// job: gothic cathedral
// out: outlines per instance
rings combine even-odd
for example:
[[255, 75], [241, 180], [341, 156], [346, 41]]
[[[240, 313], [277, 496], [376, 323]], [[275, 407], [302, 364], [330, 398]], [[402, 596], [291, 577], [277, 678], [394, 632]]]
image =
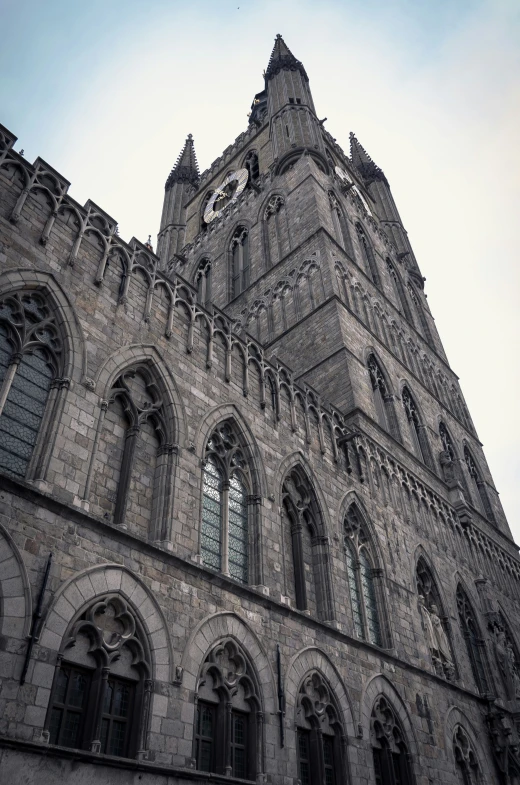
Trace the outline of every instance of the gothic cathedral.
[[13, 147], [16, 137], [0, 125], [0, 779], [1, 783], [97, 785], [254, 782], [281, 785], [510, 785], [520, 783], [520, 560], [456, 376], [449, 365], [424, 293], [424, 280], [384, 173], [351, 133], [348, 156], [316, 116], [306, 70], [278, 35], [259, 91], [253, 100], [247, 129], [200, 175], [191, 134], [168, 178], [157, 246], [119, 237], [115, 220], [89, 199], [83, 207], [68, 195], [69, 182], [40, 157], [31, 165]]

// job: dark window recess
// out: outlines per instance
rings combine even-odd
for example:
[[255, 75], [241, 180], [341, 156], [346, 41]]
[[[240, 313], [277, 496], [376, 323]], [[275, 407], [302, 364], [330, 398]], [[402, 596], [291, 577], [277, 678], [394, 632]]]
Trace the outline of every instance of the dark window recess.
[[325, 781], [325, 785], [335, 785], [334, 753], [334, 741], [333, 737], [323, 735], [323, 753], [324, 761]]
[[310, 732], [302, 729], [298, 729], [298, 764], [299, 778], [302, 785], [311, 785], [310, 747]]
[[101, 753], [123, 757], [128, 755], [128, 744], [134, 692], [135, 687], [132, 683], [117, 679], [109, 679], [105, 687], [101, 729]]
[[232, 776], [243, 779], [247, 778], [247, 718], [243, 713], [232, 712], [232, 730], [231, 747], [232, 769]]
[[213, 771], [215, 766], [214, 761], [215, 723], [216, 707], [212, 705], [199, 702], [197, 707], [196, 728], [196, 740], [195, 749], [196, 765], [198, 770], [210, 772]]
[[50, 743], [67, 747], [82, 748], [82, 737], [84, 721], [84, 712], [86, 707], [91, 678], [91, 672], [67, 666], [62, 666], [58, 674], [56, 683], [54, 704], [52, 710], [49, 729], [50, 733]]

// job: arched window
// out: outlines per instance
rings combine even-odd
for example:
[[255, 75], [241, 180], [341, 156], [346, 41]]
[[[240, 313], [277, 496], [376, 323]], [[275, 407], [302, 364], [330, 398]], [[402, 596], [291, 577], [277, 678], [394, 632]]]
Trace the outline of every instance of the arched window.
[[375, 774], [375, 781], [377, 785], [412, 785], [413, 781], [410, 760], [410, 756], [402, 729], [396, 714], [389, 702], [383, 695], [376, 700], [371, 716], [371, 732], [370, 736]]
[[227, 422], [218, 426], [212, 434], [207, 444], [203, 472], [202, 516], [201, 529], [201, 556], [205, 565], [232, 577], [243, 583], [249, 583], [249, 507], [251, 500], [251, 475], [242, 445], [231, 423]]
[[205, 660], [199, 676], [196, 697], [196, 714], [194, 740], [194, 757], [198, 771], [212, 772], [241, 779], [255, 780], [258, 769], [257, 760], [262, 744], [262, 709], [257, 679], [251, 663], [239, 645], [233, 639], [224, 639], [212, 648]]
[[455, 667], [449, 635], [448, 620], [443, 611], [439, 593], [430, 571], [422, 558], [418, 562], [416, 570], [416, 580], [420, 611], [427, 645], [430, 651], [435, 672], [439, 675], [451, 681], [455, 680]]
[[383, 639], [379, 617], [376, 580], [370, 544], [362, 519], [355, 505], [351, 505], [344, 520], [344, 544], [348, 582], [355, 633], [361, 638], [365, 639], [378, 646], [383, 646]]
[[435, 345], [426, 316], [425, 311], [413, 286], [409, 282], [407, 288], [410, 298], [413, 302], [417, 317], [419, 330], [423, 337], [432, 348], [435, 348]]
[[[283, 511], [290, 528], [290, 540], [289, 547], [292, 552], [292, 579], [287, 582], [294, 585], [287, 589], [294, 594], [296, 607], [300, 610], [316, 613], [324, 620], [333, 618], [332, 593], [328, 568], [329, 560], [327, 541], [323, 535], [323, 526], [319, 509], [315, 494], [303, 470], [296, 466], [285, 478], [282, 489]], [[288, 529], [284, 526], [284, 540]]]
[[374, 284], [380, 287], [380, 279], [378, 270], [372, 245], [369, 241], [365, 232], [359, 223], [355, 225], [362, 254], [363, 260], [368, 271], [368, 273]]
[[471, 605], [465, 593], [459, 584], [456, 594], [456, 599], [461, 629], [465, 642], [473, 674], [478, 691], [482, 694], [489, 693], [489, 688], [487, 674], [485, 648], [485, 643], [482, 637]]
[[382, 428], [391, 433], [397, 437], [393, 407], [393, 400], [388, 390], [387, 383], [375, 356], [371, 354], [368, 359], [367, 365], [371, 382], [373, 394], [374, 404], [378, 421]]
[[467, 468], [478, 502], [481, 511], [488, 520], [495, 523], [495, 519], [493, 511], [491, 507], [484, 482], [481, 477], [477, 464], [467, 446], [464, 446], [464, 458]]
[[267, 268], [278, 263], [289, 250], [288, 239], [288, 226], [284, 208], [285, 204], [283, 197], [279, 195], [275, 195], [270, 198], [264, 212], [264, 224], [265, 246]]
[[259, 179], [259, 167], [258, 154], [252, 150], [247, 153], [244, 163], [244, 168], [246, 168], [249, 174], [248, 182], [249, 184], [254, 183]]
[[352, 256], [352, 245], [347, 220], [338, 200], [335, 194], [330, 190], [328, 194], [335, 236], [338, 243], [348, 254]]
[[453, 748], [459, 782], [463, 785], [482, 785], [483, 781], [477, 758], [470, 741], [466, 733], [462, 727], [458, 725], [455, 730], [453, 738]]
[[343, 773], [344, 767], [341, 744], [343, 733], [339, 710], [330, 687], [321, 674], [315, 671], [308, 674], [304, 679], [299, 690], [297, 706], [297, 743], [298, 777], [302, 785], [341, 785], [344, 781]]
[[211, 290], [211, 285], [212, 281], [211, 276], [211, 261], [208, 259], [202, 259], [197, 268], [194, 282], [197, 289], [197, 302], [207, 308], [211, 303], [211, 299], [212, 295]]
[[168, 416], [167, 395], [151, 364], [142, 363], [125, 369], [116, 380], [101, 414], [100, 429], [91, 499], [97, 510], [107, 518], [112, 517], [113, 523], [127, 528], [141, 536], [157, 541], [168, 540], [170, 484], [176, 448], [173, 437], [173, 424]]
[[452, 462], [456, 461], [456, 456], [455, 449], [450, 435], [445, 425], [441, 422], [439, 426], [439, 434], [442, 444], [444, 453], [445, 451]]
[[152, 686], [146, 637], [135, 614], [126, 601], [116, 594], [108, 594], [99, 597], [79, 615], [64, 636], [53, 683], [45, 727], [49, 731], [51, 744], [124, 757], [136, 757], [138, 750], [143, 748], [144, 735], [147, 729], [147, 713]]
[[[4, 296], [0, 300], [0, 471], [19, 477], [26, 477], [30, 470], [42, 423], [52, 424], [53, 417], [48, 415], [55, 406], [60, 381], [59, 377], [63, 372], [63, 348], [56, 316], [41, 293], [36, 291], [23, 292]], [[39, 445], [43, 441], [40, 435]]]
[[395, 295], [397, 307], [414, 327], [414, 324], [410, 308], [407, 300], [405, 291], [401, 280], [393, 264], [388, 257], [386, 260], [386, 266], [392, 285]]
[[402, 398], [409, 427], [409, 431], [414, 450], [417, 456], [426, 464], [430, 465], [429, 447], [427, 441], [425, 430], [425, 426], [421, 424], [417, 407], [408, 387], [404, 387], [402, 393]]
[[250, 261], [249, 238], [248, 230], [243, 227], [238, 227], [234, 234], [231, 243], [231, 294], [232, 298], [236, 297], [248, 288], [250, 279]]

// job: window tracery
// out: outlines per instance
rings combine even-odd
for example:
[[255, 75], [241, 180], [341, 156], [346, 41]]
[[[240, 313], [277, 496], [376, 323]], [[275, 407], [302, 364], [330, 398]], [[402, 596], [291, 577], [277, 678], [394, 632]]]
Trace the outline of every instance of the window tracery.
[[429, 570], [423, 560], [419, 559], [416, 570], [416, 581], [420, 610], [427, 644], [430, 651], [435, 671], [439, 675], [451, 681], [455, 679], [455, 668], [446, 617], [442, 614], [442, 605], [438, 590]]
[[249, 583], [249, 506], [251, 502], [251, 473], [239, 438], [229, 423], [223, 423], [215, 429], [207, 443], [203, 472], [202, 520], [201, 529], [201, 556], [205, 565], [229, 575], [242, 583]]
[[45, 413], [53, 406], [49, 396], [56, 398], [57, 387], [67, 381], [59, 379], [63, 366], [63, 347], [56, 315], [50, 308], [44, 296], [36, 291], [29, 291], [4, 296], [0, 301], [0, 470], [19, 477], [26, 477], [42, 425], [45, 421]]
[[245, 653], [234, 640], [227, 638], [215, 645], [208, 654], [200, 672], [196, 697], [196, 715], [194, 741], [194, 756], [196, 768], [202, 771], [219, 773], [242, 779], [254, 780], [261, 767], [258, 762], [261, 747], [263, 716], [259, 690], [255, 673]]
[[329, 685], [319, 672], [313, 671], [304, 678], [298, 694], [296, 722], [297, 732], [298, 775], [302, 785], [339, 785], [343, 780], [342, 738], [343, 730], [338, 709]]
[[250, 259], [249, 236], [248, 230], [244, 227], [238, 227], [234, 233], [231, 242], [231, 294], [232, 298], [236, 297], [248, 288], [250, 279]]
[[134, 757], [143, 745], [148, 716], [152, 683], [150, 679], [149, 654], [145, 644], [146, 638], [132, 609], [119, 595], [109, 594], [99, 597], [79, 616], [65, 635], [55, 675], [45, 727], [50, 733], [50, 743], [122, 757]]
[[481, 773], [477, 758], [467, 735], [463, 728], [460, 725], [456, 727], [453, 738], [453, 748], [459, 779], [462, 785], [481, 785], [482, 781]]
[[489, 687], [487, 675], [485, 648], [485, 643], [482, 637], [471, 605], [465, 593], [459, 584], [456, 594], [456, 600], [460, 623], [477, 689], [481, 694], [485, 694], [489, 692]]
[[347, 574], [354, 625], [354, 630], [359, 637], [365, 639], [378, 646], [383, 646], [383, 638], [380, 623], [376, 588], [372, 563], [373, 558], [368, 537], [356, 507], [352, 505], [349, 509], [344, 521], [344, 545], [347, 570]]
[[395, 712], [385, 696], [380, 696], [375, 702], [371, 716], [371, 731], [370, 735], [376, 781], [377, 785], [413, 785], [410, 756], [404, 735]]

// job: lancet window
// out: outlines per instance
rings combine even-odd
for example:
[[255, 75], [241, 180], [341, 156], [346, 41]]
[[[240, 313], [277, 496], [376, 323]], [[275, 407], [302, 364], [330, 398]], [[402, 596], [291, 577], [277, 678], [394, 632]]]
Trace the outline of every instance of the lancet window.
[[248, 169], [249, 176], [248, 183], [255, 183], [259, 178], [259, 167], [258, 154], [254, 151], [249, 151], [246, 156], [244, 163], [244, 168]]
[[264, 211], [264, 225], [266, 262], [268, 267], [278, 263], [289, 250], [288, 239], [288, 229], [287, 218], [285, 212], [285, 203], [283, 197], [279, 195], [273, 195], [270, 199]]
[[387, 258], [386, 261], [386, 265], [395, 295], [397, 307], [405, 316], [410, 323], [414, 325], [410, 308], [407, 300], [405, 291], [401, 280], [391, 260]]
[[412, 785], [411, 757], [409, 753], [404, 734], [393, 708], [384, 696], [380, 696], [376, 701], [371, 716], [371, 731], [370, 736], [373, 758], [376, 785]]
[[151, 366], [143, 363], [125, 369], [115, 381], [102, 413], [100, 436], [97, 455], [98, 465], [94, 480], [93, 501], [112, 518], [114, 524], [127, 527], [137, 533], [154, 540], [165, 540], [168, 523], [171, 478], [176, 447], [172, 438], [173, 426], [167, 413], [166, 395]]
[[367, 534], [361, 517], [355, 505], [351, 505], [344, 520], [344, 548], [354, 629], [357, 636], [379, 646], [383, 646], [383, 639], [380, 622], [380, 616], [378, 606], [378, 596], [380, 588], [376, 584], [380, 579], [373, 567], [373, 556]]
[[239, 227], [235, 232], [231, 241], [231, 293], [233, 298], [245, 291], [249, 285], [250, 277], [250, 259], [249, 236], [248, 230], [243, 227]]
[[474, 612], [468, 599], [460, 584], [456, 593], [456, 600], [460, 624], [477, 689], [481, 694], [485, 694], [489, 692], [489, 688], [486, 663], [485, 644], [475, 617]]
[[230, 423], [226, 422], [217, 427], [208, 441], [204, 460], [201, 533], [201, 554], [204, 565], [230, 576], [243, 583], [249, 583], [249, 532], [250, 506], [253, 499], [251, 495], [251, 474], [244, 450], [234, 429]]
[[197, 302], [206, 308], [210, 306], [212, 294], [211, 292], [212, 274], [212, 270], [211, 261], [208, 259], [204, 259], [198, 264], [194, 282], [197, 289]]
[[321, 516], [314, 491], [301, 467], [295, 467], [286, 477], [282, 488], [283, 510], [284, 519], [288, 525], [284, 527], [284, 544], [288, 528], [290, 535], [289, 548], [292, 552], [291, 575], [287, 583], [287, 590], [293, 593], [296, 606], [299, 610], [315, 613], [322, 619], [333, 619], [332, 591], [330, 582], [328, 544], [324, 534]]
[[224, 639], [212, 648], [206, 658], [199, 677], [196, 698], [196, 711], [194, 741], [194, 756], [198, 770], [254, 781], [260, 768], [259, 759], [261, 753], [263, 716], [259, 689], [255, 673], [245, 653], [233, 639]]
[[492, 522], [495, 522], [494, 515], [490, 504], [485, 485], [478, 468], [476, 462], [468, 448], [464, 446], [464, 458], [471, 481], [481, 510], [487, 519]]
[[373, 248], [367, 237], [365, 232], [359, 223], [356, 226], [356, 230], [360, 247], [362, 253], [362, 257], [369, 275], [375, 285], [380, 286], [380, 278], [374, 254]]
[[123, 757], [136, 757], [138, 750], [143, 748], [148, 716], [152, 684], [149, 665], [150, 659], [146, 644], [146, 637], [132, 609], [119, 595], [109, 594], [97, 598], [73, 623], [67, 633], [58, 659], [45, 726], [52, 744]]
[[368, 359], [367, 365], [370, 377], [372, 387], [375, 410], [379, 424], [387, 431], [395, 435], [395, 429], [393, 413], [393, 402], [392, 397], [389, 393], [386, 380], [376, 359], [372, 353]]
[[482, 785], [483, 781], [479, 764], [472, 745], [464, 729], [460, 725], [456, 727], [453, 738], [453, 748], [459, 782], [463, 785]]
[[428, 568], [423, 559], [420, 559], [417, 564], [416, 575], [416, 581], [419, 605], [426, 642], [430, 652], [435, 671], [438, 675], [451, 681], [455, 680], [455, 666], [449, 634], [448, 621], [443, 612], [440, 596], [436, 585]]
[[335, 194], [330, 190], [328, 194], [335, 236], [338, 243], [347, 253], [352, 254], [350, 234], [346, 217]]
[[329, 685], [321, 674], [314, 670], [305, 677], [299, 690], [297, 706], [297, 743], [298, 777], [303, 785], [340, 785], [344, 780], [343, 775], [344, 767], [342, 745], [343, 730], [338, 707]]
[[35, 463], [38, 451], [37, 446], [42, 444], [46, 427], [53, 419], [52, 413], [56, 406], [60, 388], [67, 386], [68, 380], [60, 379], [63, 369], [63, 347], [56, 315], [40, 292], [32, 290], [4, 296], [0, 300], [0, 470], [18, 477], [26, 477]]
[[415, 454], [425, 463], [429, 465], [429, 451], [424, 426], [421, 424], [417, 407], [408, 387], [404, 387], [402, 393], [402, 398], [409, 427], [409, 431]]

